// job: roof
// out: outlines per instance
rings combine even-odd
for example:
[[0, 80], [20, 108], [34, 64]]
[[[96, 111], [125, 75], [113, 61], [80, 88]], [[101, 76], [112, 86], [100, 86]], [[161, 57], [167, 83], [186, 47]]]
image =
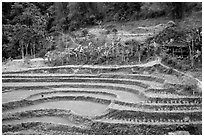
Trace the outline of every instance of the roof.
[[188, 45], [184, 43], [178, 42], [174, 42], [164, 45], [166, 47], [179, 47], [177, 48], [182, 47], [187, 47]]

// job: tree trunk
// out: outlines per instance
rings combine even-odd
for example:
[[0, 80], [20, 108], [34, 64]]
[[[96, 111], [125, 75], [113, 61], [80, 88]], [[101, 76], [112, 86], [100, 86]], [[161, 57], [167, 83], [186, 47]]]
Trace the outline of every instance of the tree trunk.
[[191, 62], [192, 68], [194, 65], [194, 54], [193, 56], [194, 48], [194, 44], [192, 39], [192, 49], [191, 60], [192, 58]]
[[35, 59], [35, 43], [33, 46], [33, 55]]
[[30, 52], [32, 58], [33, 55], [33, 52], [31, 47], [30, 50], [31, 54]]
[[22, 59], [24, 59], [24, 48], [22, 43], [21, 49]]
[[28, 43], [26, 46], [26, 57], [28, 54]]
[[[192, 52], [191, 46], [189, 44], [189, 53], [191, 64], [192, 68], [194, 65], [194, 64]], [[193, 40], [192, 42], [192, 47], [193, 45]]]

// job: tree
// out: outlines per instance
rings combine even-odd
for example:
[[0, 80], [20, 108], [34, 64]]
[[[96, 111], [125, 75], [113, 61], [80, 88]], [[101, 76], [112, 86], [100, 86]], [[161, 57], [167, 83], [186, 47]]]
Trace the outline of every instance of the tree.
[[41, 14], [39, 9], [32, 3], [15, 3], [12, 6], [11, 14], [16, 15], [13, 19], [12, 21], [12, 25], [11, 25], [13, 29], [12, 36], [13, 40], [12, 43], [13, 45], [17, 44], [19, 45], [21, 49], [21, 53], [22, 57], [23, 58], [29, 54], [29, 51], [28, 51], [30, 48], [30, 55], [35, 55], [36, 50], [35, 43], [38, 41], [42, 41], [46, 34], [45, 30], [46, 22], [47, 22], [45, 16], [44, 16]]

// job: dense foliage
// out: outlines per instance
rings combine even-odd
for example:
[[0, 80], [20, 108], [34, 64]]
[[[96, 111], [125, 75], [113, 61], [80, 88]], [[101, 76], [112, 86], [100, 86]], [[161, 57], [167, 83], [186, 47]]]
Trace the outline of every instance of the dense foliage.
[[[140, 55], [133, 55], [133, 51], [139, 49], [128, 48], [125, 53], [124, 49], [127, 47], [122, 47], [119, 52], [119, 44], [113, 44], [105, 45], [104, 41], [96, 40], [90, 38], [86, 41], [82, 41], [76, 42], [70, 32], [91, 25], [99, 25], [103, 22], [112, 21], [122, 21], [137, 20], [143, 18], [151, 18], [163, 16], [167, 16], [175, 18], [182, 18], [185, 12], [189, 12], [189, 9], [200, 11], [202, 7], [202, 3], [173, 3], [169, 2], [165, 3], [148, 3], [136, 2], [132, 3], [122, 2], [103, 2], [99, 3], [85, 2], [87, 3], [79, 2], [64, 3], [60, 2], [43, 2], [39, 3], [35, 2], [2, 2], [2, 52], [3, 60], [10, 58], [38, 57], [43, 57], [49, 51], [55, 50], [51, 60], [61, 60], [54, 65], [68, 64], [70, 59], [66, 57], [74, 56], [76, 61], [81, 58], [83, 63], [97, 64], [106, 60], [114, 59], [120, 57], [122, 62], [134, 56], [140, 61], [141, 59]], [[67, 42], [71, 40], [73, 45], [84, 45], [85, 42], [85, 46], [80, 47], [73, 46], [75, 49], [68, 49]], [[88, 45], [89, 49], [85, 49], [90, 40], [93, 43]], [[102, 47], [96, 46], [101, 42]], [[116, 52], [115, 54], [111, 54], [112, 51]], [[85, 36], [87, 31], [83, 31]], [[145, 51], [147, 49], [143, 49], [141, 52]], [[94, 54], [103, 54], [100, 56]], [[67, 36], [68, 33], [71, 37]]]

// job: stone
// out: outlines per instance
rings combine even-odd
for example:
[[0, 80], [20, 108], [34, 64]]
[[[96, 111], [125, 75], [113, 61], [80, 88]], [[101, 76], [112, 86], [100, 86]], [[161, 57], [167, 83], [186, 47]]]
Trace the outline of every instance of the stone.
[[177, 131], [173, 132], [169, 132], [168, 135], [189, 135], [191, 134], [187, 131]]
[[144, 71], [143, 74], [148, 75], [150, 73], [148, 71]]
[[176, 26], [176, 23], [173, 21], [169, 21], [167, 24], [168, 27], [172, 27]]
[[184, 121], [187, 122], [191, 119], [187, 116], [185, 118], [184, 116]]

